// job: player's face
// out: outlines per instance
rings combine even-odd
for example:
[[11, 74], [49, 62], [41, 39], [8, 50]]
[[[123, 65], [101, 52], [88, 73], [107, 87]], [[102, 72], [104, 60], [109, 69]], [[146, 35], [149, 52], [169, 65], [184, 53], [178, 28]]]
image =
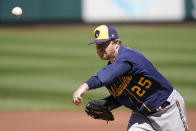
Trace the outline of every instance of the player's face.
[[96, 43], [96, 45], [97, 53], [102, 60], [112, 60], [110, 59], [114, 58], [115, 52], [115, 46], [113, 42], [114, 41], [106, 41], [108, 42]]

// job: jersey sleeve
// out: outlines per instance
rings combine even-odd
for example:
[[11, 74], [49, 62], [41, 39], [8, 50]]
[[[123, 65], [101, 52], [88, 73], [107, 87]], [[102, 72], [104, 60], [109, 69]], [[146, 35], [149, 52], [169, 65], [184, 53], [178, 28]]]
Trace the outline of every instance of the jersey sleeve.
[[116, 62], [112, 64], [110, 64], [108, 65], [98, 72], [87, 81], [85, 82], [89, 85], [89, 89], [93, 89], [98, 88], [104, 86], [108, 85], [106, 84], [111, 84], [114, 80], [120, 76], [122, 76], [131, 71], [132, 67], [132, 65], [130, 63], [126, 62]]
[[92, 76], [89, 80], [84, 83], [87, 83], [90, 89], [94, 89], [102, 86], [102, 82], [99, 80], [97, 76]]

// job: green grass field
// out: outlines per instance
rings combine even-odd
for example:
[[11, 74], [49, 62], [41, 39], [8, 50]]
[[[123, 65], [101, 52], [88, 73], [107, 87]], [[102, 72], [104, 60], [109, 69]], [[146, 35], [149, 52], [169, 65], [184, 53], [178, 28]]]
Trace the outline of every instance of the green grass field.
[[[90, 91], [85, 95], [84, 102], [81, 107], [77, 107], [72, 104], [72, 93], [82, 83], [104, 66], [106, 62], [100, 60], [96, 53], [95, 46], [86, 44], [92, 40], [92, 31], [96, 26], [91, 25], [87, 26], [76, 25], [70, 27], [66, 26], [56, 27], [40, 27], [10, 28], [0, 27], [0, 111], [24, 111], [28, 110], [32, 111], [39, 110], [73, 110], [82, 109], [88, 100], [102, 98], [108, 95], [106, 88], [101, 88], [97, 90]], [[188, 108], [196, 108], [196, 25], [158, 25], [154, 26], [150, 25], [114, 25], [118, 31], [123, 44], [139, 51], [145, 55], [154, 65], [171, 83], [182, 95], [185, 99]]]

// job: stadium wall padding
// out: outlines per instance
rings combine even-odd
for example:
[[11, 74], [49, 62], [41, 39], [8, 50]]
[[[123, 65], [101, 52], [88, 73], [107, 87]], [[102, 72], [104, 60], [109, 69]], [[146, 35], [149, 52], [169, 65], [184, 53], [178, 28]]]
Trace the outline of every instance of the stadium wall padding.
[[185, 7], [186, 11], [185, 9], [186, 15], [185, 16], [185, 20], [189, 21], [193, 21], [194, 20], [195, 22], [196, 18], [196, 0], [185, 0]]
[[[24, 22], [80, 22], [81, 20], [81, 1], [79, 0], [0, 0], [0, 21], [1, 23]], [[21, 18], [19, 19], [14, 19], [11, 14], [11, 11], [14, 6], [20, 6], [23, 10], [23, 14]]]
[[[91, 21], [100, 22], [107, 22], [109, 17], [105, 16], [104, 15], [111, 10], [107, 8], [107, 12], [103, 11], [101, 12], [105, 12], [102, 17], [98, 18], [99, 19], [95, 18], [100, 15], [99, 14], [101, 11], [94, 10], [97, 9], [101, 9], [101, 8], [95, 6], [98, 6], [94, 0], [40, 0], [0, 0], [0, 23], [47, 23], [60, 22], [64, 23], [69, 22], [84, 22], [91, 23]], [[176, 19], [176, 21], [195, 21], [196, 19], [196, 0], [184, 0], [183, 5], [183, 12], [182, 12], [178, 14], [182, 14], [180, 18]], [[137, 20], [137, 17], [132, 17], [131, 15], [127, 17], [123, 17], [123, 19], [118, 21], [117, 21], [113, 18], [119, 17], [114, 13], [116, 12], [112, 12], [115, 14], [109, 15], [114, 19], [109, 19], [110, 22], [126, 22], [138, 21], [143, 22], [147, 21], [156, 22], [157, 18], [153, 16], [152, 18], [141, 16], [141, 18]], [[23, 14], [21, 18], [19, 19], [14, 19], [11, 14], [11, 9], [16, 6], [20, 6], [23, 10]], [[163, 21], [172, 21], [171, 16], [164, 15], [164, 17], [162, 17], [158, 18], [158, 20]], [[90, 11], [84, 12], [88, 9], [86, 8], [89, 3], [94, 3], [95, 8], [92, 8]], [[118, 0], [106, 0], [103, 2], [113, 2]], [[145, 0], [137, 0], [142, 3], [142, 1], [145, 2]], [[94, 12], [98, 12], [98, 14], [97, 13], [93, 14]], [[119, 0], [118, 4], [119, 2], [124, 0]], [[171, 2], [169, 3], [171, 7]]]

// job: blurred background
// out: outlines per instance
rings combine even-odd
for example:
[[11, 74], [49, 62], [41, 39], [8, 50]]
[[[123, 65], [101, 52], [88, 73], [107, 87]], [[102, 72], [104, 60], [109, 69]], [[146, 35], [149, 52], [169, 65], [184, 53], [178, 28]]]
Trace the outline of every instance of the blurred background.
[[[96, 26], [100, 24], [111, 24], [116, 28], [124, 45], [139, 51], [147, 57], [154, 65], [170, 82], [182, 95], [185, 99], [187, 108], [196, 108], [196, 22], [196, 0], [100, 0], [9, 0], [0, 0], [0, 111], [17, 111], [57, 110], [75, 110], [82, 109], [88, 100], [102, 98], [109, 95], [105, 88], [89, 91], [85, 96], [83, 105], [76, 108], [72, 103], [72, 92], [77, 89], [80, 84], [84, 82], [104, 66], [106, 62], [100, 60], [96, 53], [94, 44], [90, 46], [86, 45], [93, 39], [93, 31]], [[16, 6], [23, 8], [23, 15], [18, 19], [12, 18], [11, 10]]]

